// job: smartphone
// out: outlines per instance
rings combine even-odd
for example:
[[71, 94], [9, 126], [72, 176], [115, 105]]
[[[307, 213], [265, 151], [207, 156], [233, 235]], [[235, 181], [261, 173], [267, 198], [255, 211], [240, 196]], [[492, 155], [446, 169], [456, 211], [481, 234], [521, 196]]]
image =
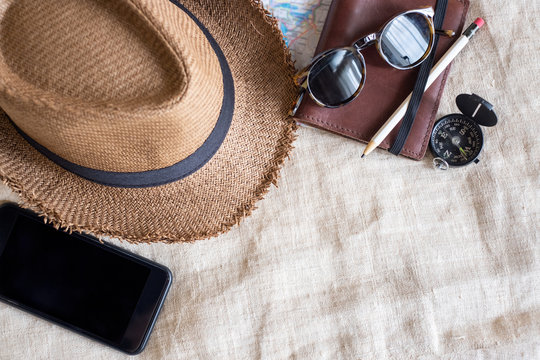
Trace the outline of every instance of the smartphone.
[[171, 283], [172, 274], [166, 267], [107, 243], [102, 243], [90, 236], [77, 233], [68, 234], [49, 225], [36, 215], [13, 204], [7, 203], [0, 206], [0, 300], [132, 355], [140, 353], [146, 345]]

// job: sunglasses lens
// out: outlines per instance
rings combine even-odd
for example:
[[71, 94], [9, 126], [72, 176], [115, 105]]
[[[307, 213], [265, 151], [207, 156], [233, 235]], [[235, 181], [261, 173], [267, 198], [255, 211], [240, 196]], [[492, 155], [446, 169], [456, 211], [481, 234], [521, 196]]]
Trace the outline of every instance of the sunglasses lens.
[[410, 13], [399, 16], [393, 20], [386, 26], [381, 35], [380, 46], [382, 52], [386, 57], [389, 63], [400, 68], [409, 68], [417, 65], [424, 55], [430, 50], [430, 46], [432, 39], [429, 20], [421, 14], [417, 13]]
[[308, 83], [309, 89], [313, 97], [326, 106], [338, 106], [350, 101], [363, 84], [364, 64], [362, 59], [354, 52], [348, 49], [337, 49], [316, 61], [311, 68], [308, 77]]

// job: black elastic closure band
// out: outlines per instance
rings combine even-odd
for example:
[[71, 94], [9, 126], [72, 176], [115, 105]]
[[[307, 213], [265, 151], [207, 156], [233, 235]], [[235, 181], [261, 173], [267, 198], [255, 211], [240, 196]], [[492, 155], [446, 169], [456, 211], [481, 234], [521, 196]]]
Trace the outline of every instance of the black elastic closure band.
[[[434, 60], [439, 37], [436, 33], [435, 36], [433, 47], [431, 52], [425, 61], [421, 64], [417, 79], [405, 114], [403, 119], [396, 139], [389, 150], [392, 154], [399, 155], [403, 148], [412, 128], [418, 109], [420, 105]], [[438, 0], [436, 6], [434, 18], [434, 24], [436, 30], [442, 28], [443, 21], [445, 17], [448, 0]]]

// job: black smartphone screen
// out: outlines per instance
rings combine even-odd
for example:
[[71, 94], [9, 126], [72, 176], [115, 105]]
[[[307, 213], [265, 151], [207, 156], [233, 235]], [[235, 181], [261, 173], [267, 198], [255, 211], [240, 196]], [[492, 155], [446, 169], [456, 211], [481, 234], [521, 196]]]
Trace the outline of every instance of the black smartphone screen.
[[[20, 212], [14, 219], [7, 241], [0, 243], [0, 296], [22, 306], [70, 327], [83, 332], [128, 352], [136, 351], [145, 335], [145, 326], [151, 326], [152, 321], [150, 312], [155, 313], [162, 300], [164, 287], [168, 288], [168, 284], [164, 276], [151, 276], [153, 269], [151, 264], [109, 247], [104, 246], [96, 241], [75, 236], [46, 225]], [[161, 279], [162, 284], [149, 284], [150, 279]], [[151, 323], [146, 325], [140, 321]]]

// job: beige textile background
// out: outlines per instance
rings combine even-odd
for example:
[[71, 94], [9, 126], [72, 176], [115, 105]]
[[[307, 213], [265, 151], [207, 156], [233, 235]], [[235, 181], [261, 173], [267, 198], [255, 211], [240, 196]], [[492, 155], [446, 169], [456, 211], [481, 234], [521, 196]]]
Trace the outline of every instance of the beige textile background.
[[[479, 164], [443, 172], [432, 169], [430, 156], [419, 162], [377, 151], [361, 161], [362, 144], [311, 128], [301, 127], [290, 159], [284, 166], [278, 188], [273, 188], [251, 216], [224, 236], [191, 244], [136, 246], [113, 242], [171, 267], [175, 279], [147, 349], [138, 358], [151, 359], [540, 359], [540, 176], [540, 38], [540, 3], [536, 1], [472, 0], [467, 23], [482, 15], [487, 23], [453, 65], [438, 116], [458, 111], [453, 101], [459, 93], [477, 93], [493, 103], [501, 121], [496, 127], [485, 129], [486, 145]], [[127, 356], [1, 303], [0, 308], [0, 359], [121, 359]], [[17, 200], [16, 196], [0, 184], [0, 199]]]

